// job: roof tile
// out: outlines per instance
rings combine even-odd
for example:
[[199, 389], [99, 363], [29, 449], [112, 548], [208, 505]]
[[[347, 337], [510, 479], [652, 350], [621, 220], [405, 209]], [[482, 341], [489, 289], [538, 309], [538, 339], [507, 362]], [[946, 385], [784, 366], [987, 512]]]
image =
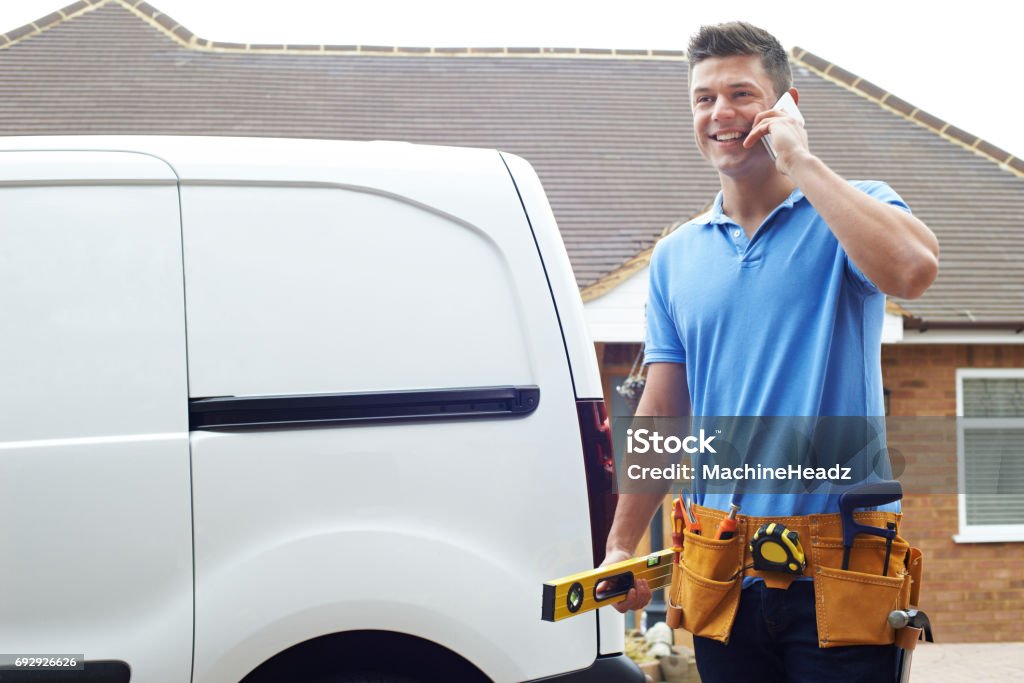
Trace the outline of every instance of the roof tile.
[[58, 12], [54, 12], [32, 22], [41, 29], [54, 24], [63, 20], [62, 15]]
[[955, 126], [950, 125], [945, 128], [943, 133], [969, 146], [974, 144], [977, 137]]
[[793, 52], [796, 57], [805, 63], [824, 72], [832, 63], [802, 49], [803, 48], [794, 47]]
[[193, 33], [184, 27], [178, 25], [173, 29], [172, 33], [184, 42], [189, 43], [195, 37]]
[[923, 123], [934, 130], [941, 130], [946, 125], [945, 121], [922, 110], [918, 109], [913, 115], [914, 119]]
[[1005, 162], [1010, 156], [1008, 152], [984, 140], [978, 142], [975, 148], [983, 153], [988, 155], [991, 157]]
[[854, 85], [858, 90], [875, 99], [880, 99], [887, 94], [885, 90], [871, 82], [863, 79], [862, 79]]
[[168, 15], [160, 13], [156, 13], [152, 18], [161, 26], [169, 31], [178, 25], [176, 21]]
[[242, 50], [247, 49], [247, 45], [243, 43], [216, 41], [208, 41], [209, 46], [213, 48], [226, 49], [240, 49]]
[[858, 77], [854, 74], [846, 70], [834, 65], [833, 65], [828, 69], [827, 74], [833, 78], [848, 85], [852, 85], [856, 81]]
[[888, 95], [883, 101], [885, 105], [891, 107], [899, 112], [908, 116], [912, 114], [916, 108], [911, 104], [900, 98], [893, 95]]
[[30, 24], [29, 24], [8, 32], [5, 34], [9, 41], [13, 42], [18, 40], [37, 31], [37, 29]]
[[91, 6], [89, 3], [82, 0], [78, 0], [78, 1], [61, 9], [60, 12], [65, 16], [70, 16], [83, 10]]

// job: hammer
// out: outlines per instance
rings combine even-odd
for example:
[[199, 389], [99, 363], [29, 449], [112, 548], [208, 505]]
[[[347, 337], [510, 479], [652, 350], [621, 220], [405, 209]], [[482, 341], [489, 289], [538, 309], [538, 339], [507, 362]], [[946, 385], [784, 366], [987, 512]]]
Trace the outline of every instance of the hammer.
[[930, 622], [925, 612], [915, 609], [895, 610], [888, 615], [888, 624], [897, 631], [896, 644], [899, 649], [897, 659], [896, 683], [908, 683], [913, 652], [923, 632], [924, 638], [927, 642], [934, 642]]

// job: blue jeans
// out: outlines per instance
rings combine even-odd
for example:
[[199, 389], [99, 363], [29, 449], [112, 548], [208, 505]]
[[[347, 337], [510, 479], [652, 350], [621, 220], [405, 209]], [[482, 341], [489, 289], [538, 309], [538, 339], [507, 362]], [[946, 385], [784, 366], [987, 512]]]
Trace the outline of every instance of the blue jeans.
[[766, 588], [762, 581], [743, 589], [739, 607], [728, 645], [702, 637], [694, 637], [696, 660], [702, 683], [889, 683], [895, 682], [896, 649], [893, 645], [836, 647], [823, 649], [818, 647], [813, 581], [796, 581], [787, 590]]

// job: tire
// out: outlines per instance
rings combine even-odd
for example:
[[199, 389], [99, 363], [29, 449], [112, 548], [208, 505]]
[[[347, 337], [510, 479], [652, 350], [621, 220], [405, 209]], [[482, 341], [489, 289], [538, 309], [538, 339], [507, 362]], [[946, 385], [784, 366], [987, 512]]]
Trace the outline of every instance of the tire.
[[402, 675], [372, 672], [355, 672], [351, 673], [331, 674], [327, 676], [317, 678], [308, 683], [421, 683], [421, 681]]

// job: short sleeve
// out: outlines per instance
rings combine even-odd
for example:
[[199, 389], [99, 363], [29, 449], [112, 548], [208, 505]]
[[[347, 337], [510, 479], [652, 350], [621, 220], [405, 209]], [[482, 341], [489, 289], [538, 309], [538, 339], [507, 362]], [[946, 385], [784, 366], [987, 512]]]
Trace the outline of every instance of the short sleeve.
[[664, 252], [660, 244], [655, 249], [650, 262], [650, 275], [648, 300], [646, 308], [646, 338], [644, 364], [659, 362], [686, 363], [685, 350], [669, 302], [667, 292], [670, 281], [663, 264]]
[[[908, 213], [912, 213], [908, 205], [887, 183], [880, 181], [857, 181], [852, 183], [859, 190], [884, 203], [892, 205]], [[844, 250], [843, 255], [849, 272], [857, 283], [873, 294], [881, 292], [878, 288], [851, 260]]]

